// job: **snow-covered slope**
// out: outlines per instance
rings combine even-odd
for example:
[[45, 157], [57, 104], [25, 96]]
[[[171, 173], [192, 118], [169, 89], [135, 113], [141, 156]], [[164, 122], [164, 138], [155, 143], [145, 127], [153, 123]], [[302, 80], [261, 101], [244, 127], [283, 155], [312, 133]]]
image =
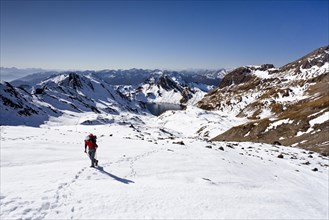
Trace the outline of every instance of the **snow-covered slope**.
[[[72, 114], [80, 112], [93, 112], [112, 115], [120, 112], [131, 111], [137, 113], [143, 111], [137, 102], [130, 100], [110, 85], [89, 76], [84, 76], [73, 73], [65, 73], [49, 77], [33, 86], [30, 85], [26, 86], [15, 87], [6, 82], [1, 82], [0, 86], [1, 92], [1, 100], [0, 104], [1, 108], [1, 125], [21, 125], [38, 126], [48, 120], [50, 116], [57, 117], [64, 114]], [[105, 121], [85, 122], [84, 123], [107, 123]]]
[[[286, 65], [277, 69], [273, 65], [251, 66], [241, 67], [232, 71], [223, 78], [219, 87], [209, 93], [205, 97], [198, 105], [202, 108], [210, 110], [216, 110], [233, 113], [239, 117], [247, 118], [251, 121], [231, 129], [224, 134], [218, 136], [215, 140], [254, 141], [256, 142], [275, 143], [281, 143], [285, 145], [292, 145], [319, 151], [325, 154], [329, 154], [329, 145], [328, 129], [329, 117], [326, 117], [329, 110], [329, 92], [328, 88], [329, 78], [329, 47], [327, 46], [318, 49], [300, 59]], [[324, 119], [313, 125], [311, 121], [319, 117]]]
[[[130, 113], [119, 115], [113, 115], [113, 123], [105, 125], [74, 125], [69, 117], [52, 118], [49, 123], [38, 128], [15, 126], [1, 126], [1, 181], [0, 198], [1, 206], [0, 219], [251, 219], [328, 219], [328, 158], [316, 153], [293, 148], [251, 143], [215, 142], [211, 143], [184, 135], [185, 126], [177, 123], [174, 131], [159, 123], [156, 117], [135, 116]], [[100, 165], [97, 169], [89, 168], [90, 162], [85, 154], [83, 140], [90, 131], [97, 135], [99, 147], [97, 155]], [[87, 120], [93, 117], [98, 117], [96, 113], [78, 113], [81, 120]], [[215, 114], [203, 111], [203, 118], [214, 121], [220, 117]], [[201, 115], [202, 111], [191, 108], [189, 114]]]
[[188, 106], [184, 111], [167, 111], [159, 116], [156, 121], [163, 127], [169, 129], [175, 130], [185, 137], [201, 139], [209, 141], [211, 139], [215, 137], [220, 133], [224, 132], [237, 125], [245, 122], [249, 120], [242, 118], [235, 117], [233, 114], [224, 113], [220, 111], [206, 111], [196, 107], [192, 106]]

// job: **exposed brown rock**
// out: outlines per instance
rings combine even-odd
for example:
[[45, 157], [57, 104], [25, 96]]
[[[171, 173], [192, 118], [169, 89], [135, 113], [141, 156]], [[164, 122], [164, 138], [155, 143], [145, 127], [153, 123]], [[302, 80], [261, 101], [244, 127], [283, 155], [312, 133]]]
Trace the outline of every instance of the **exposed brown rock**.
[[[320, 67], [329, 61], [329, 45], [318, 49], [301, 58], [278, 69], [274, 69], [274, 66], [267, 64], [260, 67], [241, 67], [234, 70], [225, 76], [218, 88], [215, 89], [206, 95], [198, 104], [199, 107], [208, 110], [225, 110], [234, 109], [234, 105], [239, 105], [240, 110], [235, 116], [248, 118], [250, 121], [246, 123], [232, 128], [214, 138], [213, 141], [245, 141], [258, 142], [272, 144], [277, 141], [286, 146], [294, 146], [318, 152], [324, 155], [329, 155], [329, 120], [319, 124], [315, 124], [310, 131], [310, 121], [322, 114], [329, 111], [329, 72], [322, 72], [313, 76], [303, 72], [303, 76], [299, 78], [300, 69], [308, 69], [315, 66]], [[294, 92], [291, 88], [302, 87], [306, 89], [304, 93], [304, 98], [294, 99], [285, 99], [291, 101], [275, 101], [279, 99], [283, 100], [287, 97], [294, 97]], [[253, 74], [253, 70], [266, 70], [270, 74], [271, 78], [262, 79]], [[257, 91], [258, 96], [251, 102], [244, 104], [244, 97], [249, 96]], [[271, 120], [260, 116], [264, 109], [270, 110], [272, 115]], [[272, 123], [283, 120], [289, 123], [282, 123], [276, 126], [270, 127]], [[290, 76], [296, 75], [296, 78], [284, 77], [288, 72]]]
[[227, 74], [222, 80], [220, 83], [219, 88], [221, 88], [232, 85], [233, 84], [237, 85], [241, 83], [243, 83], [248, 81], [253, 77], [250, 75], [251, 71], [250, 68], [244, 67], [240, 67]]

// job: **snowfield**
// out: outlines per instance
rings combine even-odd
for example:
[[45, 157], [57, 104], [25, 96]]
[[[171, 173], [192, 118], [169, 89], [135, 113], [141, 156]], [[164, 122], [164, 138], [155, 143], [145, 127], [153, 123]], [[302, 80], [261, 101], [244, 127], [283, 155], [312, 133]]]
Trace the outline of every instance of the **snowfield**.
[[[194, 120], [202, 127], [207, 121], [214, 124], [209, 131], [211, 135], [214, 128], [221, 125], [234, 126], [234, 119], [191, 108], [186, 111], [167, 112], [159, 117], [123, 114], [109, 117], [111, 123], [103, 125], [81, 125], [81, 122], [97, 118], [94, 113], [55, 118], [40, 127], [8, 126], [1, 126], [1, 219], [328, 219], [328, 157], [295, 148], [253, 143], [210, 142], [196, 135], [200, 127], [193, 124]], [[84, 151], [84, 139], [90, 132], [97, 135], [99, 147], [97, 155], [100, 165], [97, 169], [89, 167], [90, 161]]]

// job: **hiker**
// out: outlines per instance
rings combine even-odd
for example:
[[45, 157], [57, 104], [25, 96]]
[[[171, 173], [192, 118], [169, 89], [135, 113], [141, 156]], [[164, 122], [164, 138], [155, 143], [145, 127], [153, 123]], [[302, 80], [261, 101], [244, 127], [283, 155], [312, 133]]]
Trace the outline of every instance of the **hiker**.
[[95, 160], [96, 152], [98, 145], [97, 146], [96, 141], [97, 137], [95, 135], [91, 134], [89, 134], [85, 139], [85, 151], [83, 152], [87, 153], [87, 145], [88, 147], [88, 154], [91, 161], [91, 167], [99, 166], [98, 165], [98, 161], [96, 158]]

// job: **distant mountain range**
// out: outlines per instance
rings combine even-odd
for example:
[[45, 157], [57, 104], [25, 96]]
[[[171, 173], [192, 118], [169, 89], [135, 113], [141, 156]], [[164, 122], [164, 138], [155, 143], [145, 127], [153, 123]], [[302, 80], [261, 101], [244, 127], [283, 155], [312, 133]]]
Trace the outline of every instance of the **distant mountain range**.
[[216, 87], [227, 72], [227, 69], [211, 70], [202, 70], [180, 71], [133, 69], [128, 70], [113, 70], [91, 71], [66, 71], [62, 72], [54, 71], [48, 71], [33, 73], [10, 82], [11, 85], [28, 89], [39, 84], [44, 80], [63, 75], [74, 73], [80, 76], [89, 77], [108, 85], [112, 85], [121, 92], [131, 98], [136, 98], [136, 100], [144, 102], [165, 102], [179, 104], [194, 104], [198, 101], [210, 90]]
[[[13, 81], [11, 83], [2, 81], [0, 87], [1, 125], [21, 125], [38, 126], [46, 121], [51, 117], [58, 117], [69, 113], [94, 112], [102, 114], [119, 114], [126, 111], [138, 114], [146, 113], [145, 103], [150, 102], [165, 102], [179, 104], [194, 104], [198, 101], [211, 89], [215, 87], [213, 84], [217, 84], [226, 73], [224, 69], [217, 71], [206, 71], [196, 72], [156, 71], [132, 69], [133, 70], [115, 71], [106, 71], [58, 72], [54, 71], [35, 73]], [[108, 122], [98, 118], [94, 123], [106, 123]], [[195, 81], [207, 82], [212, 84], [195, 83]]]
[[64, 71], [46, 70], [38, 68], [33, 68], [21, 69], [13, 67], [12, 68], [0, 67], [1, 75], [1, 80], [9, 82], [16, 81], [16, 84], [23, 83], [24, 81], [31, 82], [31, 80], [35, 81], [42, 79], [46, 76], [52, 76], [61, 74], [66, 73], [74, 72], [80, 75], [92, 75], [103, 80], [112, 85], [136, 85], [141, 83], [148, 79], [152, 74], [160, 72], [172, 74], [173, 73], [180, 75], [185, 81], [190, 82], [196, 82], [211, 85], [217, 86], [221, 78], [226, 74], [229, 69], [207, 70], [208, 69], [175, 71], [163, 70], [134, 69], [124, 70], [106, 70], [94, 71], [90, 70], [82, 71]]

